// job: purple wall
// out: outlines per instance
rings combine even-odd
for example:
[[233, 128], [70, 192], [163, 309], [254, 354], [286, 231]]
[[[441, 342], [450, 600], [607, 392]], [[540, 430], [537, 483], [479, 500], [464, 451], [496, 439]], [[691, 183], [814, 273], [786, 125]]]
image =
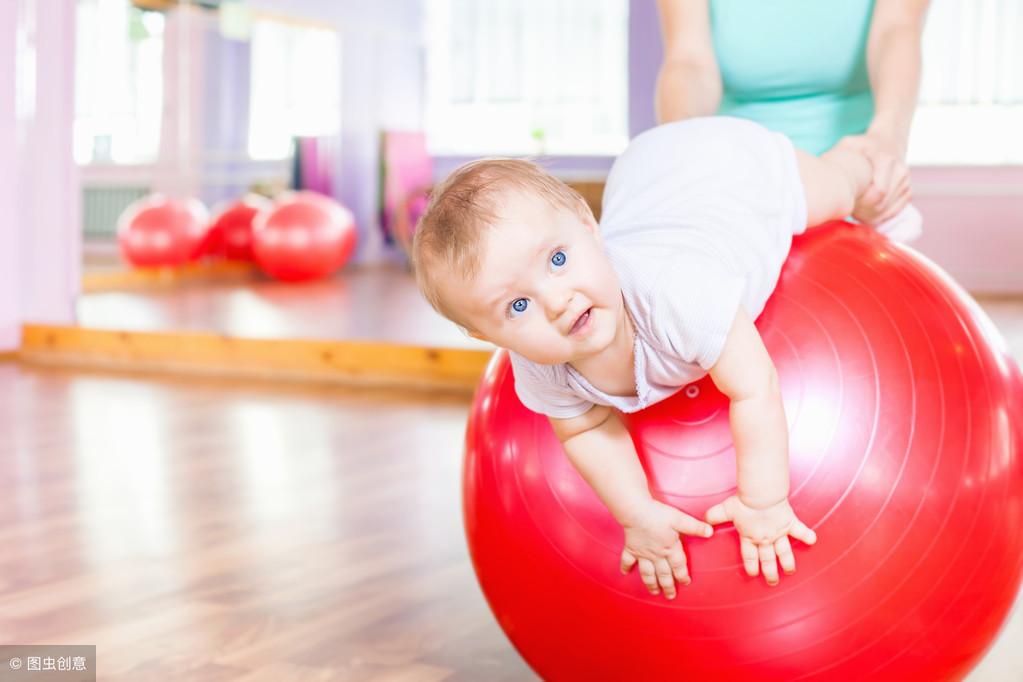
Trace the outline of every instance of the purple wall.
[[204, 33], [204, 82], [202, 88], [203, 148], [207, 153], [212, 152], [216, 155], [203, 161], [202, 176], [221, 178], [216, 184], [208, 184], [200, 188], [200, 199], [211, 208], [221, 201], [234, 199], [245, 193], [249, 185], [246, 169], [249, 165], [246, 161], [248, 147], [250, 46], [249, 42], [224, 39], [215, 27], [209, 27]]
[[654, 98], [657, 74], [659, 70], [663, 54], [661, 34], [658, 14], [655, 2], [651, 0], [629, 0], [629, 27], [628, 48], [629, 70], [629, 126], [630, 138], [657, 124], [654, 109]]

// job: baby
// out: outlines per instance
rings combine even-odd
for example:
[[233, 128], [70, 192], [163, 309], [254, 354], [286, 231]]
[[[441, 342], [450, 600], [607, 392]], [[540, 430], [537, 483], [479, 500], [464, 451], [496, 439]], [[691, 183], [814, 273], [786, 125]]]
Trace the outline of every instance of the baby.
[[[816, 535], [796, 517], [789, 503], [788, 433], [776, 372], [754, 323], [775, 286], [794, 234], [826, 221], [851, 215], [871, 179], [870, 163], [849, 145], [841, 144], [818, 158], [795, 149], [787, 138], [746, 120], [714, 117], [675, 122], [646, 131], [634, 139], [613, 166], [606, 183], [600, 227], [579, 194], [531, 163], [520, 160], [480, 160], [461, 167], [436, 189], [414, 237], [413, 262], [419, 287], [436, 310], [478, 338], [509, 350], [518, 396], [527, 408], [547, 416], [568, 457], [624, 528], [623, 573], [638, 563], [641, 578], [651, 593], [676, 596], [676, 583], [691, 582], [679, 534], [710, 537], [713, 525], [731, 521], [738, 532], [744, 568], [751, 577], [762, 573], [768, 584], [778, 583], [778, 563], [787, 574], [796, 569], [789, 537], [813, 545]], [[616, 411], [633, 412], [663, 399], [707, 374], [730, 401], [730, 419], [737, 459], [737, 493], [706, 512], [706, 523], [652, 498], [632, 441]]]

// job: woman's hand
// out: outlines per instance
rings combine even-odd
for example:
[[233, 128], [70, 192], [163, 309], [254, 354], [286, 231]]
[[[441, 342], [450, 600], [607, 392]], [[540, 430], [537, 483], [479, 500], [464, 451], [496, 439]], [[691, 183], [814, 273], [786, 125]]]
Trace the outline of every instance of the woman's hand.
[[912, 197], [909, 170], [903, 159], [904, 152], [895, 137], [879, 131], [869, 131], [865, 134], [843, 138], [839, 143], [857, 151], [867, 158], [872, 168], [872, 179], [867, 189], [857, 200], [853, 215], [859, 221], [875, 225], [881, 224], [893, 217], [909, 203]]

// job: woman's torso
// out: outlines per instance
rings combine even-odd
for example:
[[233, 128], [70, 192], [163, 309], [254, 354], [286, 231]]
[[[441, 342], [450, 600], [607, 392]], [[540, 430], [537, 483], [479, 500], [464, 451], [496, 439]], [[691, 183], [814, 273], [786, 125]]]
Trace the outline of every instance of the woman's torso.
[[844, 135], [864, 133], [873, 115], [873, 98], [870, 90], [865, 54], [874, 0], [710, 0], [712, 38], [723, 82], [723, 97], [718, 113], [754, 120], [768, 128], [786, 134], [800, 149], [819, 155]]

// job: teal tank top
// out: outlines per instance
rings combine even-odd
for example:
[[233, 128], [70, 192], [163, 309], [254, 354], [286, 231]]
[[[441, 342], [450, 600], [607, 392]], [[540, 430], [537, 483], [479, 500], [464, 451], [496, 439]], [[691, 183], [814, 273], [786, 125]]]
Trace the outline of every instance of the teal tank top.
[[813, 154], [819, 154], [831, 147], [843, 136], [865, 132], [873, 116], [874, 106], [866, 64], [866, 46], [874, 0], [710, 0], [711, 33], [723, 84], [723, 95], [718, 113], [754, 120], [768, 128], [788, 135], [797, 147]]

